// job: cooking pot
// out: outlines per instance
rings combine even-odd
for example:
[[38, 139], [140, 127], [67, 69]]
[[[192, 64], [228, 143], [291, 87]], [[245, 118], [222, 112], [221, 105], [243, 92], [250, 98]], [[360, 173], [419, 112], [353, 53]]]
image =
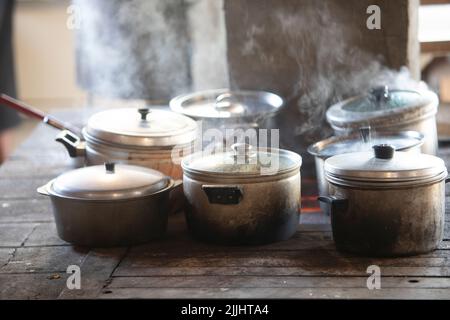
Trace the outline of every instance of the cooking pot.
[[288, 239], [296, 232], [299, 221], [300, 199], [300, 169], [302, 158], [297, 154], [286, 150], [261, 148], [253, 148], [247, 144], [234, 144], [231, 151], [208, 154], [200, 153], [192, 154], [182, 160], [184, 192], [187, 200], [186, 215], [187, 224], [192, 235], [201, 240], [224, 244], [261, 244]]
[[170, 111], [146, 108], [122, 108], [118, 109], [112, 109], [96, 113], [89, 118], [87, 124], [82, 131], [82, 138], [69, 131], [65, 130], [60, 133], [56, 140], [66, 147], [71, 157], [84, 157], [87, 165], [96, 165], [111, 161], [148, 167], [162, 172], [167, 175], [177, 179], [182, 177], [182, 170], [179, 162], [173, 161], [172, 152], [175, 146], [180, 151], [179, 158], [190, 153], [197, 136], [197, 124], [192, 119]]
[[103, 165], [86, 167], [70, 171], [61, 175], [38, 189], [39, 194], [50, 196], [58, 234], [60, 238], [68, 242], [79, 245], [100, 247], [105, 246], [118, 246], [142, 243], [163, 236], [167, 226], [169, 197], [169, 192], [182, 182], [175, 181], [158, 171], [142, 167], [109, 163]]
[[330, 185], [330, 196], [319, 196], [319, 200], [325, 202], [330, 210], [333, 236], [337, 249], [370, 256], [400, 256], [424, 253], [436, 249], [443, 237], [445, 216], [445, 187], [447, 172], [444, 162], [440, 158], [425, 154], [413, 154], [405, 152], [396, 152], [391, 145], [376, 145], [373, 152], [362, 152], [343, 154], [328, 158], [325, 162], [325, 176]]
[[324, 163], [326, 159], [332, 156], [345, 153], [366, 151], [370, 151], [373, 145], [382, 144], [389, 144], [393, 145], [396, 151], [401, 151], [418, 153], [422, 152], [420, 148], [423, 143], [424, 137], [421, 133], [414, 131], [388, 132], [374, 132], [368, 127], [360, 128], [360, 133], [353, 133], [348, 135], [334, 136], [318, 142], [309, 146], [308, 151], [310, 154], [315, 156], [316, 175], [318, 185], [319, 195], [328, 195], [328, 184], [325, 178], [324, 167]]
[[357, 130], [361, 127], [370, 126], [377, 131], [403, 131], [407, 130], [418, 131], [424, 135], [424, 142], [421, 148], [423, 153], [435, 155], [437, 151], [437, 132], [435, 116], [438, 108], [438, 98], [436, 94], [428, 90], [415, 91], [409, 90], [390, 89], [386, 86], [380, 88], [376, 88], [367, 94], [353, 97], [332, 106], [328, 110], [326, 114], [327, 120], [334, 130], [336, 135], [343, 135]]
[[[262, 91], [236, 90], [223, 89], [214, 89], [177, 96], [170, 101], [170, 108], [174, 111], [190, 117], [196, 120], [202, 120], [202, 133], [209, 129], [217, 129], [221, 131], [225, 141], [227, 134], [244, 135], [246, 129], [269, 128], [273, 127], [271, 122], [273, 117], [280, 111], [283, 105], [283, 99], [277, 95], [273, 93]], [[244, 130], [239, 133], [239, 129]]]

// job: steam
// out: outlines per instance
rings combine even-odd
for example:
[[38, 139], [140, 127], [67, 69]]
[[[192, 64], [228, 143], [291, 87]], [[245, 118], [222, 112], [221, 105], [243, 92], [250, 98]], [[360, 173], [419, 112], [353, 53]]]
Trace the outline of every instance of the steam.
[[108, 97], [133, 98], [159, 100], [166, 100], [179, 92], [188, 90], [190, 83], [188, 30], [186, 20], [183, 0], [149, 0], [145, 1], [139, 0], [120, 1], [116, 0], [74, 0], [81, 20], [80, 28], [77, 32], [77, 54], [78, 81], [82, 87], [93, 93]]
[[261, 63], [278, 63], [270, 50], [264, 50], [260, 43], [264, 43], [264, 29], [269, 27], [278, 31], [282, 41], [275, 40], [274, 45], [280, 44], [286, 49], [286, 53], [296, 64], [297, 80], [285, 96], [289, 105], [295, 107], [300, 115], [301, 119], [290, 120], [289, 127], [294, 127], [294, 135], [313, 135], [317, 141], [317, 135], [325, 136], [331, 133], [322, 134], [326, 110], [329, 106], [348, 97], [366, 92], [374, 87], [384, 85], [405, 89], [417, 89], [425, 85], [414, 80], [406, 67], [396, 70], [392, 70], [386, 67], [383, 58], [353, 45], [361, 35], [360, 30], [353, 25], [349, 24], [351, 12], [340, 8], [335, 2], [319, 1], [314, 1], [293, 12], [282, 7], [273, 13], [274, 17], [269, 19], [264, 24], [256, 24], [247, 28], [246, 35], [246, 41], [241, 51], [242, 56], [254, 56]]

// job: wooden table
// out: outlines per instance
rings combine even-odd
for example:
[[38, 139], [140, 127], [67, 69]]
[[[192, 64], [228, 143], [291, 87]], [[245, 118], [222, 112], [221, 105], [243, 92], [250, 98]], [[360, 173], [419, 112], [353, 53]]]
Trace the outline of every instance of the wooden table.
[[[414, 257], [381, 259], [363, 258], [337, 252], [334, 247], [329, 223], [302, 223], [294, 237], [290, 240], [269, 245], [253, 247], [225, 247], [213, 246], [191, 240], [186, 231], [183, 214], [171, 216], [169, 223], [169, 234], [166, 239], [145, 245], [126, 248], [98, 249], [74, 247], [57, 238], [49, 199], [36, 193], [36, 188], [70, 168], [71, 162], [62, 146], [52, 141], [57, 132], [42, 124], [0, 169], [0, 299], [24, 298], [39, 299], [70, 298], [292, 298], [421, 298], [427, 299], [450, 298], [450, 222], [446, 228], [446, 236], [439, 249], [432, 253]], [[366, 286], [367, 277], [366, 268], [371, 265], [381, 266], [381, 290], [368, 290]], [[78, 265], [81, 269], [81, 290], [69, 290], [66, 286], [68, 265]], [[324, 221], [312, 213], [302, 215], [302, 222]], [[441, 156], [450, 159], [450, 148], [441, 149]], [[450, 208], [450, 196], [447, 190], [447, 208]]]

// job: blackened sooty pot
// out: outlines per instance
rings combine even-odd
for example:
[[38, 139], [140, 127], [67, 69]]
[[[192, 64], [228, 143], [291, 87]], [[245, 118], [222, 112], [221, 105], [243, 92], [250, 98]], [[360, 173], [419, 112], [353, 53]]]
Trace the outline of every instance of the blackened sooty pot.
[[442, 159], [431, 155], [396, 152], [391, 145], [376, 145], [373, 152], [365, 152], [351, 153], [334, 156], [325, 160], [325, 176], [330, 185], [329, 196], [323, 196], [318, 199], [327, 204], [331, 215], [333, 237], [338, 250], [346, 251], [369, 256], [398, 256], [420, 254], [436, 249], [443, 237], [445, 217], [445, 184], [448, 180], [446, 167]]
[[184, 158], [182, 162], [184, 191], [187, 200], [186, 217], [191, 234], [196, 238], [210, 242], [224, 244], [260, 244], [289, 239], [296, 231], [299, 223], [300, 203], [300, 175], [301, 157], [297, 154], [286, 150], [274, 149], [253, 148], [247, 144], [234, 144], [231, 151], [205, 155], [201, 153], [197, 153]]

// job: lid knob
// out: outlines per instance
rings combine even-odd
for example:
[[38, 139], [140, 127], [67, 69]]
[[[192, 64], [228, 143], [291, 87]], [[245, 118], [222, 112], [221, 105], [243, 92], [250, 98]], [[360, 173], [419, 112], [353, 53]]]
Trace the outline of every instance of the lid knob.
[[253, 157], [257, 154], [254, 152], [252, 152], [252, 145], [245, 143], [236, 143], [232, 145], [231, 144], [231, 148], [234, 152], [234, 158], [235, 162], [238, 162], [238, 160], [243, 160], [246, 162], [244, 163], [249, 163], [250, 157]]
[[375, 145], [373, 146], [375, 157], [375, 158], [380, 159], [392, 159], [394, 155], [395, 151], [395, 147], [391, 145], [387, 144], [378, 144], [380, 145]]
[[141, 120], [147, 120], [147, 115], [152, 112], [151, 111], [149, 108], [139, 108], [138, 111], [139, 112], [141, 116]]
[[105, 165], [106, 173], [109, 174], [114, 173], [115, 171], [115, 163], [111, 162], [106, 162]]
[[371, 127], [369, 126], [363, 126], [365, 127], [360, 127], [360, 134], [362, 138], [364, 143], [366, 143], [370, 142], [371, 138]]
[[245, 110], [241, 104], [237, 103], [238, 102], [236, 98], [232, 93], [228, 92], [221, 94], [216, 98], [214, 106], [216, 110], [221, 111], [227, 111], [236, 114], [243, 113]]
[[376, 87], [371, 90], [371, 95], [375, 98], [377, 103], [385, 102], [389, 100], [390, 98], [390, 93], [389, 88], [387, 85], [383, 85], [385, 86]]

